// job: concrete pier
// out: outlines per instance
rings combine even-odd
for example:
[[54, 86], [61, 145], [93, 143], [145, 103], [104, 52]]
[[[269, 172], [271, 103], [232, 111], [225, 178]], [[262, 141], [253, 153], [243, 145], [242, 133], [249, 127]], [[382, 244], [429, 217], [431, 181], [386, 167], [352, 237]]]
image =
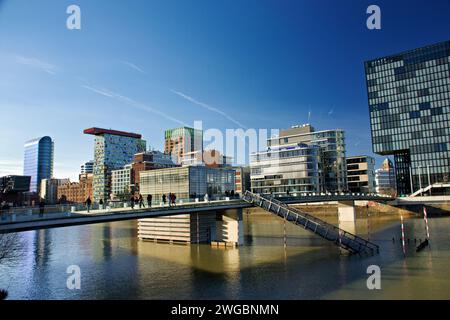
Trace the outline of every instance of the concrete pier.
[[140, 240], [188, 244], [217, 242], [235, 246], [243, 244], [243, 232], [242, 209], [231, 209], [224, 210], [185, 214], [142, 219], [138, 219], [138, 236]]
[[339, 222], [352, 222], [356, 221], [356, 213], [354, 201], [339, 201], [338, 204], [338, 216]]

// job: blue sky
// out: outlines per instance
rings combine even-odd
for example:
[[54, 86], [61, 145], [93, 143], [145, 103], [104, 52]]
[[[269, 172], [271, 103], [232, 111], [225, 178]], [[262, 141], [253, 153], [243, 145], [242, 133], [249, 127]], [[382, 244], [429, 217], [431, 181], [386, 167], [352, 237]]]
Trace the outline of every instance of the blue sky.
[[[203, 128], [229, 129], [242, 125], [248, 128], [281, 128], [308, 122], [318, 129], [342, 128], [346, 131], [347, 155], [372, 154], [363, 61], [450, 39], [450, 2], [446, 0], [422, 1], [307, 0], [288, 1], [238, 0], [228, 1], [199, 0], [169, 1], [44, 0], [38, 1], [14, 0], [0, 0], [0, 174], [22, 173], [23, 142], [38, 136], [51, 135], [55, 141], [55, 176], [76, 179], [81, 163], [93, 158], [93, 138], [82, 134], [83, 129], [94, 126], [141, 133], [152, 147], [162, 149], [164, 129], [203, 120]], [[371, 4], [380, 5], [382, 13], [382, 29], [374, 31], [366, 29], [366, 8]], [[66, 29], [66, 8], [72, 4], [80, 5], [82, 14], [82, 30]]]

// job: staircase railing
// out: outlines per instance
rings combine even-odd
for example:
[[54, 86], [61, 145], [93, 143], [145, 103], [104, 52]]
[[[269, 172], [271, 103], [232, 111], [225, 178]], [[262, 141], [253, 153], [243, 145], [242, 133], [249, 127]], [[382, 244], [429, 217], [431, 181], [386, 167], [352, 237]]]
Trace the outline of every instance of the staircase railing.
[[284, 203], [267, 195], [254, 194], [248, 191], [246, 191], [243, 198], [245, 201], [253, 203], [268, 211], [277, 215], [297, 225], [301, 225], [306, 229], [308, 229], [318, 235], [353, 253], [360, 253], [369, 250], [372, 254], [379, 251], [379, 246], [367, 240], [320, 219], [298, 209], [290, 207]]

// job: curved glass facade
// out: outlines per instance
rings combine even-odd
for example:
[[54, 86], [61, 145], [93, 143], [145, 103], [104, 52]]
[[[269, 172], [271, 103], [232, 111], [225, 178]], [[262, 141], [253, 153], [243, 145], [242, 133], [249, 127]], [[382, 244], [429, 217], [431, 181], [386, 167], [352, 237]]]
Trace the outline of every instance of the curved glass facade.
[[34, 139], [25, 143], [24, 148], [24, 168], [23, 175], [31, 177], [30, 184], [30, 192], [39, 192], [40, 183], [42, 179], [51, 179], [53, 174], [54, 145], [54, 143], [50, 137], [46, 136], [45, 137]]

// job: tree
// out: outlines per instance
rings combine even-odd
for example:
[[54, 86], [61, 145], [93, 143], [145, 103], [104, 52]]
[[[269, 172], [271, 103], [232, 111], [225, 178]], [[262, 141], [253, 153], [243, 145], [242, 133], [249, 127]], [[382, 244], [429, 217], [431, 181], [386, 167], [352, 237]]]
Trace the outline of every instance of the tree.
[[[20, 255], [21, 241], [17, 234], [0, 234], [0, 269], [4, 265], [10, 263], [12, 260]], [[4, 289], [0, 289], [0, 300], [6, 299], [9, 293]]]

